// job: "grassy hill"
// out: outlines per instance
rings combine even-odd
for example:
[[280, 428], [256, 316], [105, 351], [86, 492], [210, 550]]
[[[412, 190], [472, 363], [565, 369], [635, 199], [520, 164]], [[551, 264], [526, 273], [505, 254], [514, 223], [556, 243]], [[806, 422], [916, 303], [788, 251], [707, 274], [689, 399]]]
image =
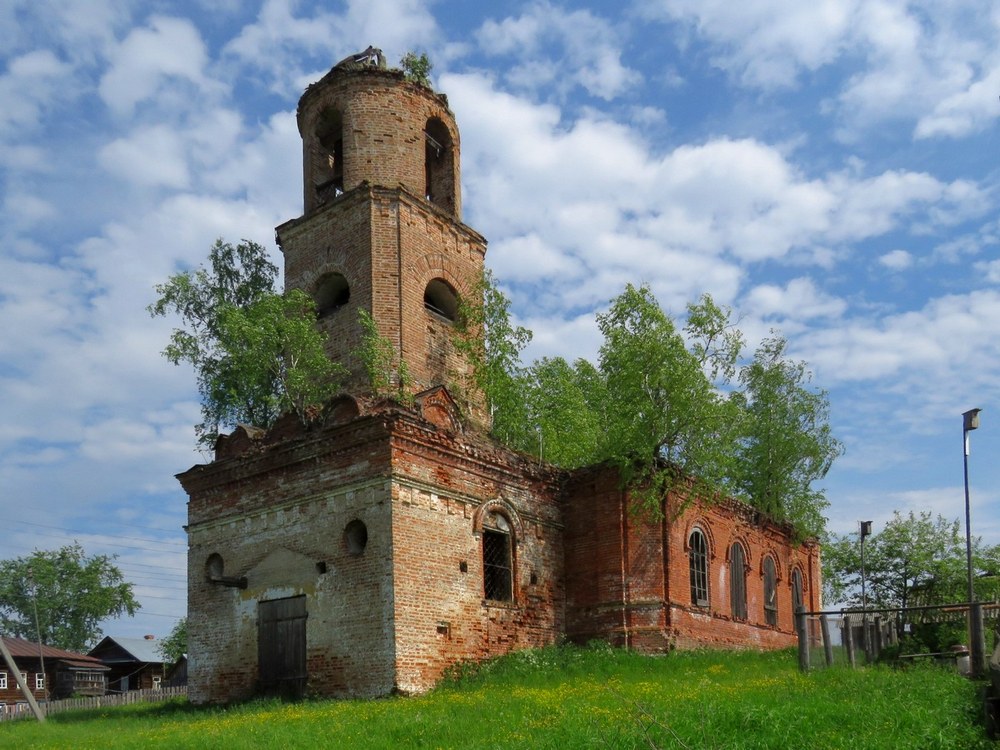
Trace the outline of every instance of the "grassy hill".
[[949, 670], [927, 666], [902, 671], [881, 667], [854, 670], [839, 668], [800, 674], [794, 652], [762, 653], [692, 652], [653, 658], [606, 648], [582, 649], [563, 647], [518, 653], [463, 670], [425, 696], [367, 701], [256, 702], [228, 708], [195, 708], [181, 702], [53, 716], [44, 726], [30, 721], [0, 723], [0, 746], [43, 748], [353, 748], [558, 748], [564, 750], [583, 748], [829, 748], [913, 750], [993, 748], [979, 722], [978, 687]]

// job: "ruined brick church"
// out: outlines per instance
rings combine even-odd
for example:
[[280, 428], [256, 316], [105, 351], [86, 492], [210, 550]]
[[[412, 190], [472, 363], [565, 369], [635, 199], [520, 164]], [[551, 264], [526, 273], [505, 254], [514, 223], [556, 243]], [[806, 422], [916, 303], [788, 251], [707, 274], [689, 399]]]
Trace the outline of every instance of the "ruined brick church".
[[[655, 522], [630, 513], [630, 497], [607, 466], [564, 471], [501, 446], [487, 436], [488, 414], [482, 403], [459, 403], [447, 386], [468, 368], [451, 343], [458, 296], [470, 289], [482, 272], [487, 241], [462, 221], [459, 132], [445, 97], [383, 66], [380, 55], [364, 54], [339, 65], [305, 91], [296, 114], [303, 143], [304, 214], [276, 228], [285, 263], [285, 287], [303, 289], [315, 297], [330, 356], [351, 366], [351, 380], [324, 423], [307, 427], [285, 418], [266, 433], [242, 427], [217, 442], [215, 460], [177, 476], [188, 494], [188, 569], [189, 691], [194, 702], [227, 702], [265, 693], [370, 696], [428, 690], [451, 664], [559, 642], [599, 639], [648, 652], [703, 646], [772, 648], [794, 645], [793, 608], [820, 608], [819, 546], [793, 542], [789, 527], [773, 523], [737, 501], [689, 507], [677, 516], [668, 497], [663, 518]], [[371, 399], [363, 368], [351, 359], [360, 342], [359, 310], [369, 311], [381, 335], [392, 341], [412, 379], [413, 407]]]

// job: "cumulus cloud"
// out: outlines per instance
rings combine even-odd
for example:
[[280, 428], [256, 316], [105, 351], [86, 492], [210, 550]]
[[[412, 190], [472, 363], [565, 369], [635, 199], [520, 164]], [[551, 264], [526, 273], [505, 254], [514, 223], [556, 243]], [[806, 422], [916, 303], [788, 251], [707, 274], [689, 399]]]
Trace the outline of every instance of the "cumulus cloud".
[[900, 249], [896, 249], [880, 256], [878, 260], [880, 264], [889, 269], [895, 271], [905, 270], [913, 265], [913, 258], [910, 252]]
[[225, 45], [225, 54], [245, 65], [261, 71], [270, 88], [284, 96], [297, 96], [307, 84], [312, 82], [347, 54], [357, 52], [371, 44], [381, 47], [390, 66], [394, 66], [405, 51], [415, 48], [424, 48], [437, 38], [437, 26], [425, 4], [419, 0], [347, 0], [343, 14], [311, 9], [311, 14], [300, 12], [302, 4], [291, 0], [265, 0], [255, 21], [243, 27], [238, 35]]
[[9, 136], [25, 129], [30, 129], [37, 125], [40, 115], [53, 98], [55, 90], [62, 85], [70, 70], [70, 66], [62, 61], [50, 50], [36, 50], [10, 60], [6, 71], [0, 78], [0, 100], [5, 103], [0, 109], [0, 137]]
[[842, 52], [849, 32], [861, 4], [858, 0], [824, 0], [812, 3], [803, 3], [792, 0], [767, 0], [763, 2], [733, 4], [724, 0], [645, 0], [638, 5], [646, 16], [688, 24], [693, 31], [713, 42], [715, 63], [749, 85], [771, 88], [793, 86], [803, 70], [815, 70], [834, 61]]
[[200, 95], [219, 90], [219, 85], [206, 75], [205, 68], [208, 62], [205, 45], [197, 28], [187, 19], [153, 16], [146, 27], [132, 30], [112, 53], [110, 66], [101, 79], [98, 89], [101, 98], [115, 114], [124, 117], [131, 114], [136, 105], [162, 94], [164, 87], [175, 85], [185, 86]]
[[785, 286], [766, 284], [755, 286], [746, 293], [741, 310], [761, 318], [809, 320], [817, 318], [837, 319], [845, 312], [847, 305], [844, 300], [835, 298], [819, 289], [811, 278], [798, 278], [792, 280]]
[[508, 17], [501, 20], [487, 20], [476, 33], [476, 39], [488, 55], [513, 57], [518, 61], [507, 74], [507, 80], [518, 90], [537, 91], [540, 87], [554, 85], [562, 90], [571, 85], [580, 86], [593, 96], [610, 101], [641, 82], [641, 74], [623, 63], [621, 46], [613, 25], [587, 10], [567, 11], [546, 2], [536, 2], [518, 17]]
[[[1000, 26], [981, 1], [965, 0], [928, 10], [922, 2], [907, 0], [880, 0], [876, 2], [833, 0], [805, 4], [794, 0], [769, 0], [736, 6], [720, 0], [644, 0], [638, 4], [645, 17], [670, 22], [687, 34], [709, 42], [715, 64], [745, 86], [767, 90], [793, 88], [801, 85], [805, 73], [837, 65], [850, 66], [854, 73], [843, 80], [833, 100], [843, 123], [842, 137], [858, 138], [860, 131], [889, 120], [913, 121], [915, 138], [959, 137], [986, 129], [999, 116], [995, 104], [1000, 76]], [[979, 19], [971, 28], [968, 19]]]

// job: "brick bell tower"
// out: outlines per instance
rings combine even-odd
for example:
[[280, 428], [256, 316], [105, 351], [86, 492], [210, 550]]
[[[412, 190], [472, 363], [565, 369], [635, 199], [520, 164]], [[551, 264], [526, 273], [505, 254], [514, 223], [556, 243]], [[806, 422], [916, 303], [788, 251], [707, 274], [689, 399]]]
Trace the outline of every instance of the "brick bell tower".
[[[347, 390], [358, 395], [368, 391], [367, 377], [355, 353], [360, 343], [359, 309], [369, 311], [381, 335], [392, 342], [411, 375], [413, 393], [462, 382], [469, 372], [467, 364], [455, 351], [451, 338], [460, 296], [469, 292], [483, 271], [486, 239], [461, 222], [460, 137], [446, 97], [424, 86], [406, 80], [402, 71], [386, 68], [380, 51], [371, 49], [348, 58], [307, 89], [298, 103], [297, 124], [303, 143], [303, 215], [276, 228], [276, 237], [285, 257], [285, 288], [301, 288], [317, 301], [320, 328], [328, 335], [328, 355], [350, 368]], [[479, 424], [485, 420], [481, 402], [466, 406]]]

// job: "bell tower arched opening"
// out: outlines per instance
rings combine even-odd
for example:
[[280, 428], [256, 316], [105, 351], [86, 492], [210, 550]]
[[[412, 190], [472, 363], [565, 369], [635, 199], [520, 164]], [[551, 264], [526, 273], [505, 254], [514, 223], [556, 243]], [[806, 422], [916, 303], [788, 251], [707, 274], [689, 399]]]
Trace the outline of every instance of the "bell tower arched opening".
[[451, 135], [446, 125], [437, 117], [431, 117], [427, 122], [424, 130], [425, 140], [425, 197], [432, 203], [451, 213], [455, 213], [456, 197], [455, 183], [456, 178], [454, 146]]
[[326, 107], [320, 114], [317, 120], [314, 142], [319, 153], [315, 154], [312, 161], [315, 171], [313, 182], [318, 202], [323, 203], [344, 192], [344, 169], [343, 120], [342, 113], [336, 107]]

